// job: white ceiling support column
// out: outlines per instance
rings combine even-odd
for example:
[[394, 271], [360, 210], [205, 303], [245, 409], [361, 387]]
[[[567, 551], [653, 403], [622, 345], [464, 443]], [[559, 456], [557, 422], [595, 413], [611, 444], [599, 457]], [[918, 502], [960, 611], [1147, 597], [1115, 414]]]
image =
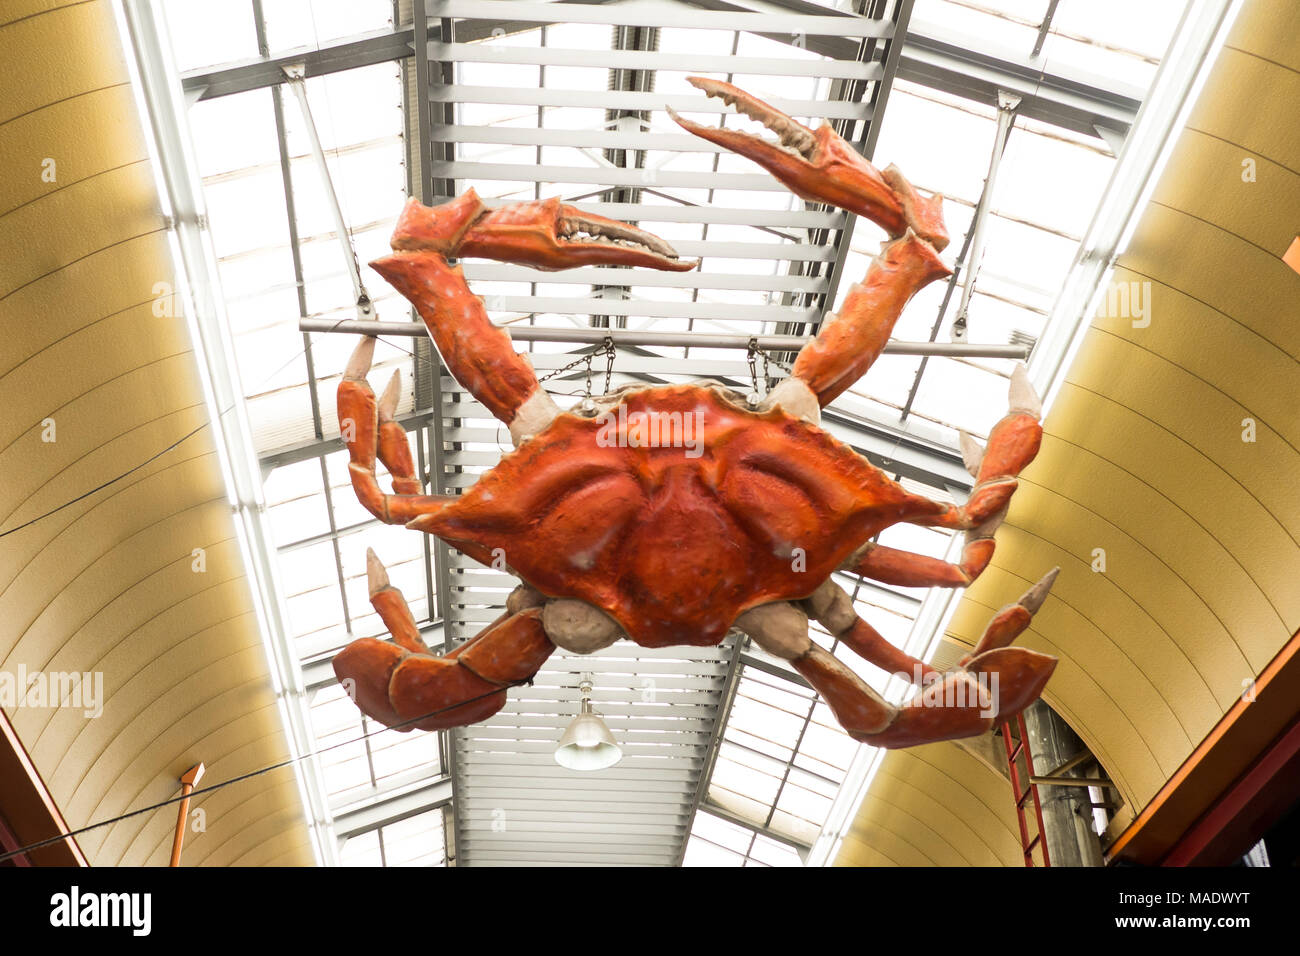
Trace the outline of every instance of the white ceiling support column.
[[[608, 337], [620, 346], [640, 346], [748, 349], [751, 343], [762, 349], [774, 351], [797, 351], [812, 340], [812, 336], [720, 334], [696, 332], [668, 333], [624, 329], [586, 328], [561, 329], [536, 326], [513, 325], [508, 328], [513, 340], [521, 342], [556, 342], [599, 345]], [[1028, 355], [1028, 348], [1020, 345], [920, 342], [891, 340], [883, 347], [884, 354], [1022, 359]], [[417, 322], [341, 321], [308, 318], [300, 320], [299, 327], [302, 332], [390, 335], [422, 337], [427, 334], [426, 325]]]
[[309, 140], [313, 158], [324, 188], [347, 269], [354, 291], [358, 317], [363, 320], [373, 318], [373, 309], [370, 298], [364, 287], [350, 231], [346, 223], [309, 104], [304, 77], [304, 68], [301, 64], [285, 65], [283, 69], [289, 87], [295, 95]]
[[953, 342], [965, 342], [967, 338], [968, 309], [983, 260], [985, 232], [996, 190], [997, 178], [1018, 107], [1021, 101], [1019, 96], [999, 90], [997, 103], [998, 113], [993, 147], [991, 152], [989, 168], [971, 229], [971, 240], [965, 260], [958, 263], [954, 268], [963, 272], [963, 288], [956, 317], [951, 328]]
[[170, 43], [160, 7], [145, 0], [123, 0], [117, 11], [142, 119], [146, 121], [153, 168], [158, 181], [158, 198], [168, 219], [169, 236], [186, 319], [196, 355], [200, 377], [246, 569], [250, 578], [271, 676], [317, 859], [320, 863], [336, 862], [336, 846], [319, 763], [314, 755], [301, 672], [292, 645], [274, 555], [259, 466], [244, 405], [218, 278], [217, 264], [187, 122], [185, 97], [171, 56]]

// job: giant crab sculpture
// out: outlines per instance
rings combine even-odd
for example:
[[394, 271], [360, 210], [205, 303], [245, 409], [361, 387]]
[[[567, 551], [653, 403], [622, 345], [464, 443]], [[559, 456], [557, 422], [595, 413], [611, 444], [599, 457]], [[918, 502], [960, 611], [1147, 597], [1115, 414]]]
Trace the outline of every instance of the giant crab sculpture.
[[[440, 729], [482, 721], [504, 705], [508, 688], [531, 679], [556, 647], [591, 653], [625, 637], [645, 647], [718, 644], [733, 626], [794, 668], [818, 691], [851, 737], [877, 746], [900, 747], [981, 733], [1038, 698], [1057, 660], [1010, 645], [1045, 599], [1055, 571], [994, 616], [981, 640], [955, 671], [942, 674], [891, 645], [855, 613], [850, 597], [830, 578], [836, 569], [905, 586], [966, 587], [986, 568], [1018, 475], [1040, 447], [1039, 404], [1020, 367], [1012, 379], [1010, 413], [993, 427], [985, 453], [963, 435], [963, 454], [976, 482], [965, 505], [940, 504], [909, 491], [818, 427], [820, 410], [861, 377], [879, 355], [906, 303], [921, 287], [951, 272], [937, 255], [948, 242], [939, 196], [922, 198], [894, 167], [879, 173], [827, 125], [813, 131], [728, 83], [692, 77], [692, 84], [761, 122], [780, 143], [739, 131], [703, 127], [672, 114], [686, 130], [756, 161], [799, 196], [869, 217], [892, 239], [797, 358], [792, 371], [757, 407], [717, 382], [623, 388], [575, 411], [561, 411], [447, 258], [484, 257], [552, 270], [598, 264], [689, 270], [668, 244], [642, 230], [549, 200], [487, 209], [472, 191], [435, 209], [409, 201], [392, 236], [393, 254], [370, 264], [412, 302], [455, 378], [509, 428], [515, 448], [460, 497], [422, 493], [404, 431], [392, 418], [400, 389], [397, 376], [378, 400], [366, 381], [376, 339], [363, 338], [338, 389], [338, 415], [348, 434], [351, 480], [362, 504], [381, 521], [433, 534], [486, 565], [500, 555], [524, 583], [511, 594], [504, 615], [472, 639], [441, 657], [422, 642], [412, 615], [373, 551], [367, 554], [371, 600], [394, 640], [357, 639], [335, 657], [334, 669], [363, 713], [397, 729]], [[896, 707], [808, 636], [810, 617], [864, 659], [923, 687], [907, 703]], [[897, 521], [964, 531], [965, 544], [957, 564], [894, 550], [871, 540]], [[699, 422], [697, 451], [628, 434], [645, 421], [680, 422]], [[391, 474], [392, 494], [377, 483], [376, 458]]]

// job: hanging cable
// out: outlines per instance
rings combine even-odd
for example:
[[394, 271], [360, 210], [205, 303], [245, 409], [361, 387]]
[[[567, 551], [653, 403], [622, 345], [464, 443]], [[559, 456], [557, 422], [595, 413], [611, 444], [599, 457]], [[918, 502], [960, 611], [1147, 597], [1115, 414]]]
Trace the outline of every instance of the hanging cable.
[[[206, 421], [153, 455], [140, 462], [113, 478], [17, 526], [0, 532], [0, 538], [16, 533], [77, 503], [118, 482], [160, 458], [211, 425], [211, 421]], [[305, 346], [270, 374], [263, 383], [272, 379], [281, 371], [304, 354], [309, 346]], [[224, 416], [234, 409], [236, 405], [232, 404], [220, 411], [219, 415]], [[408, 354], [412, 353], [384, 339], [386, 343]], [[340, 324], [351, 319], [342, 319], [335, 323], [335, 329]]]
[[300, 760], [317, 756], [338, 748], [358, 743], [389, 730], [396, 730], [495, 695], [509, 688], [531, 684], [532, 678], [526, 680], [509, 682], [494, 690], [440, 709], [337, 743], [249, 772], [209, 786], [193, 790], [187, 795], [181, 795], [92, 824], [68, 831], [60, 835], [26, 845], [0, 854], [0, 863], [15, 857], [118, 822], [160, 809], [187, 799], [191, 799], [258, 776], [292, 766]]

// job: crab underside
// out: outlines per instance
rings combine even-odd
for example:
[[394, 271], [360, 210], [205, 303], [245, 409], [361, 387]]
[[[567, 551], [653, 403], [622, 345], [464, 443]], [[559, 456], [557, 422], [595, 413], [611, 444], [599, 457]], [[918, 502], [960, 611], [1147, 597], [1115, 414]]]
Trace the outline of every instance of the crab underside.
[[[357, 639], [335, 657], [335, 671], [365, 714], [397, 729], [437, 729], [477, 722], [501, 708], [508, 688], [531, 678], [557, 646], [587, 654], [626, 637], [646, 647], [719, 643], [733, 626], [794, 667], [820, 693], [851, 737], [880, 746], [897, 747], [981, 733], [1038, 698], [1057, 660], [1011, 645], [1047, 596], [1055, 570], [994, 616], [985, 634], [954, 672], [941, 673], [891, 645], [855, 613], [850, 597], [831, 578], [836, 569], [902, 586], [966, 587], [985, 569], [1020, 471], [1035, 457], [1041, 437], [1038, 403], [1021, 368], [1012, 377], [1010, 412], [992, 428], [986, 451], [963, 435], [963, 452], [976, 483], [966, 504], [940, 504], [908, 491], [818, 426], [820, 410], [863, 375], [884, 347], [905, 305], [920, 288], [950, 272], [938, 255], [947, 243], [940, 196], [921, 197], [893, 167], [881, 173], [826, 125], [812, 131], [728, 83], [692, 77], [691, 83], [760, 123], [777, 138], [701, 126], [672, 114], [687, 131], [748, 156], [805, 199], [837, 206], [877, 222], [891, 240], [797, 358], [791, 373], [756, 407], [715, 382], [623, 389], [579, 413], [560, 411], [449, 258], [482, 257], [551, 269], [617, 264], [681, 272], [694, 267], [657, 236], [552, 200], [488, 209], [473, 192], [432, 209], [410, 200], [392, 237], [393, 254], [370, 264], [415, 305], [450, 372], [509, 429], [515, 448], [460, 497], [423, 494], [403, 429], [392, 419], [400, 387], [397, 376], [378, 400], [366, 381], [375, 339], [363, 338], [338, 389], [339, 424], [347, 429], [353, 485], [362, 503], [381, 520], [434, 534], [486, 565], [504, 561], [521, 580], [501, 618], [466, 643], [440, 656], [424, 644], [408, 607], [372, 551], [368, 555], [371, 599], [393, 640]], [[909, 702], [895, 707], [809, 636], [810, 618], [867, 661], [923, 686]], [[959, 561], [949, 562], [879, 546], [874, 537], [898, 521], [959, 530], [966, 536]], [[391, 494], [376, 479], [377, 460], [392, 476]]]

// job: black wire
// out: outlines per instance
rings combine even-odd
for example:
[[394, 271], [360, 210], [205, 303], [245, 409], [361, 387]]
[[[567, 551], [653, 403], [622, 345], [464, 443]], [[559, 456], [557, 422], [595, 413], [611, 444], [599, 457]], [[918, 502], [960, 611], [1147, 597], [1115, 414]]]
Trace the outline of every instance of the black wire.
[[[64, 503], [15, 527], [0, 532], [0, 538], [16, 533], [81, 501], [112, 485], [157, 460], [210, 425], [212, 421], [206, 421], [155, 454], [111, 479]], [[306, 346], [266, 377], [267, 382], [308, 350]], [[216, 417], [221, 418], [236, 408], [237, 402], [221, 410]], [[341, 319], [328, 331], [333, 332], [345, 319]], [[398, 346], [392, 346], [401, 351], [408, 351]], [[307, 383], [311, 386], [315, 383]]]
[[104, 489], [146, 466], [169, 452], [208, 426], [211, 422], [205, 422], [194, 429], [159, 452], [117, 476], [47, 512], [13, 528], [0, 532], [0, 538], [19, 531], [60, 511]]
[[322, 754], [328, 751], [360, 742], [389, 730], [395, 730], [490, 697], [509, 688], [531, 683], [531, 679], [511, 682], [497, 689], [437, 710], [334, 744], [249, 772], [209, 786], [192, 790], [189, 794], [182, 795], [99, 822], [68, 831], [59, 835], [23, 846], [0, 854], [0, 863], [40, 848], [62, 842], [72, 837], [177, 803], [277, 770], [292, 766], [302, 760]]
[[[15, 527], [0, 532], [0, 538], [16, 533], [77, 503], [118, 482], [162, 457], [212, 424], [211, 419], [196, 427], [158, 452], [116, 476], [54, 508]], [[35, 849], [61, 842], [67, 838], [178, 802], [186, 797], [177, 797], [172, 799], [4, 853], [0, 853], [1, 862]], [[210, 792], [246, 779], [289, 766], [304, 758], [318, 755], [339, 747], [359, 742], [384, 731], [379, 729], [351, 740], [332, 745], [204, 788], [192, 791], [189, 797]], [[499, 690], [441, 709], [383, 729], [393, 729], [418, 722], [446, 711], [491, 696]], [[309, 345], [300, 350], [267, 377], [268, 381], [306, 352]], [[218, 412], [216, 418], [222, 417], [237, 407], [237, 401]], [[345, 319], [341, 319], [328, 331], [333, 332]], [[397, 350], [413, 354], [390, 342]], [[506, 686], [518, 686], [521, 681]]]

